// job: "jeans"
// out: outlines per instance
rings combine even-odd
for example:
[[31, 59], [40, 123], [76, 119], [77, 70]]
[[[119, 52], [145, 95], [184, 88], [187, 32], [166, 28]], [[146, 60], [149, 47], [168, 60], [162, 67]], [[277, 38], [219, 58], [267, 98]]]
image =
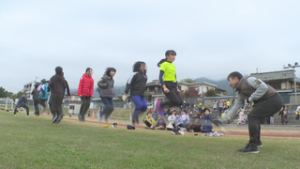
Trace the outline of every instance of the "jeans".
[[19, 104], [21, 105], [16, 105], [14, 112], [15, 115], [16, 113], [18, 108], [21, 107], [25, 108], [26, 110], [27, 115], [29, 115], [29, 107], [25, 104]]
[[132, 115], [132, 122], [133, 124], [138, 123], [139, 123], [138, 117], [139, 115], [140, 114], [146, 111], [148, 107], [147, 104], [147, 102], [145, 96], [135, 95], [136, 96], [131, 96], [131, 98], [135, 105], [135, 109]]
[[103, 111], [100, 115], [100, 116], [99, 120], [102, 121], [102, 117], [104, 114], [106, 123], [108, 122], [108, 117], [110, 116], [114, 109], [113, 101], [112, 98], [109, 98], [101, 97], [101, 100], [104, 105], [104, 107], [105, 107]]

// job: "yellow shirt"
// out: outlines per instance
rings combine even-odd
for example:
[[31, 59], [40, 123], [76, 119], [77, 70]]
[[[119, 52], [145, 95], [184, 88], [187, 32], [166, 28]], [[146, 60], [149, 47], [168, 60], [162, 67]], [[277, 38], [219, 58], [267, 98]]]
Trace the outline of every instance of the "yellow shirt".
[[164, 62], [160, 65], [160, 70], [165, 72], [164, 73], [163, 81], [177, 82], [176, 75], [176, 66], [172, 63], [166, 61]]
[[227, 101], [227, 106], [230, 106], [231, 105], [230, 101]]

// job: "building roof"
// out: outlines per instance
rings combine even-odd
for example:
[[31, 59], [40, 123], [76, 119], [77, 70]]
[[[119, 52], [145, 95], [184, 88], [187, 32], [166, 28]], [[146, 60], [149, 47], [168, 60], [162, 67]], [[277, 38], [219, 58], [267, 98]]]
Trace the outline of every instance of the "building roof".
[[146, 87], [157, 86], [161, 86], [161, 84], [159, 80], [153, 80], [153, 81], [146, 84]]
[[263, 81], [280, 80], [284, 80], [288, 79], [293, 80], [294, 78], [294, 74], [295, 70], [291, 70], [293, 69], [289, 70], [277, 71], [268, 72], [258, 73], [252, 73], [251, 72], [250, 77], [255, 77], [262, 80]]
[[190, 83], [182, 82], [178, 82], [178, 85], [195, 86], [205, 85], [210, 86], [217, 88], [217, 85], [206, 82], [198, 82]]

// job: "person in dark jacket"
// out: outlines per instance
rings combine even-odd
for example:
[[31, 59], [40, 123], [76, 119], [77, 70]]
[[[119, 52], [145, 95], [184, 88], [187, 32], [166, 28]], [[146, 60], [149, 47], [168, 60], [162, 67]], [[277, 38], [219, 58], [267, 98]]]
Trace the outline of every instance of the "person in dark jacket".
[[47, 109], [47, 102], [49, 95], [47, 83], [46, 79], [42, 79], [41, 82], [41, 83], [38, 88], [37, 90], [39, 91], [39, 104], [43, 107], [43, 111], [47, 114], [48, 114]]
[[202, 127], [201, 132], [206, 133], [211, 133], [212, 131], [213, 126], [212, 125], [212, 118], [210, 112], [211, 111], [207, 108], [206, 107], [203, 111], [204, 113]]
[[[50, 108], [53, 115], [52, 123], [58, 123], [61, 121], [62, 117], [62, 103], [67, 85], [66, 81], [63, 75], [63, 69], [60, 67], [56, 67], [55, 70], [56, 74], [55, 75], [51, 77], [49, 84], [49, 87], [48, 87], [51, 92], [50, 103]], [[70, 95], [70, 94], [68, 90], [68, 95]]]
[[35, 87], [31, 93], [32, 97], [33, 95], [34, 106], [35, 112], [33, 113], [37, 116], [39, 116], [39, 106], [38, 108], [39, 100], [39, 91], [37, 89], [39, 85], [40, 84], [35, 84], [35, 86], [33, 87]]
[[115, 76], [116, 70], [115, 68], [110, 67], [106, 69], [106, 70], [103, 77], [102, 77], [98, 83], [98, 91], [100, 95], [101, 100], [105, 107], [103, 111], [100, 115], [100, 119], [99, 117], [100, 123], [102, 120], [103, 114], [107, 125], [108, 121], [108, 117], [110, 116], [114, 109], [113, 100], [114, 94], [113, 89], [114, 85], [114, 81], [113, 77]]
[[201, 131], [202, 123], [202, 109], [198, 108], [196, 108], [196, 114], [190, 121], [186, 126], [187, 131], [201, 132], [199, 131]]
[[86, 71], [86, 73], [82, 75], [82, 77], [80, 80], [80, 81], [78, 89], [78, 95], [81, 99], [82, 103], [80, 108], [80, 112], [78, 116], [80, 122], [81, 121], [85, 121], [85, 115], [88, 109], [89, 109], [91, 97], [93, 97], [94, 84], [94, 80], [92, 77], [93, 70], [91, 68], [87, 68]]
[[261, 127], [259, 121], [274, 114], [280, 110], [283, 103], [281, 96], [277, 93], [275, 89], [269, 85], [268, 85], [261, 80], [254, 77], [243, 78], [242, 74], [238, 72], [233, 72], [228, 75], [227, 80], [229, 81], [229, 85], [238, 92], [238, 100], [235, 101], [234, 105], [230, 107], [225, 116], [225, 117], [213, 120], [213, 123], [219, 126], [223, 124], [221, 123], [226, 123], [228, 118], [234, 115], [234, 114], [245, 102], [250, 103], [254, 103], [254, 107], [248, 115], [248, 126], [250, 139], [248, 145], [243, 149], [239, 149], [238, 152], [245, 153], [259, 153], [258, 147], [262, 147], [262, 143], [260, 139], [260, 131]]
[[29, 117], [29, 109], [27, 105], [27, 101], [28, 102], [26, 97], [25, 94], [26, 93], [22, 93], [22, 95], [19, 99], [16, 105], [14, 112], [14, 116], [16, 116], [17, 110], [18, 108], [22, 107], [26, 109], [27, 117]]
[[147, 110], [147, 101], [144, 94], [146, 86], [147, 81], [146, 68], [146, 64], [143, 62], [139, 62], [141, 61], [137, 62], [133, 65], [133, 72], [128, 81], [126, 85], [125, 94], [126, 97], [129, 92], [130, 89], [130, 97], [134, 103], [135, 105], [135, 109], [133, 113], [132, 114], [132, 125], [135, 126], [135, 123], [139, 124], [139, 118], [138, 120], [139, 115]]

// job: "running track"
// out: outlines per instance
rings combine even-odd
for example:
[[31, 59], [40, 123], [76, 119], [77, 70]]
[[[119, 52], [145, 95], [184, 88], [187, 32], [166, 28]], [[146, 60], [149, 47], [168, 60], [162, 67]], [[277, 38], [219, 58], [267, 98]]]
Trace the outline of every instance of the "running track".
[[[261, 136], [268, 137], [277, 137], [292, 138], [300, 138], [300, 135], [293, 135], [277, 134], [261, 134]], [[227, 135], [242, 136], [249, 136], [249, 134], [245, 133], [224, 133]], [[85, 120], [85, 122], [92, 123], [96, 123], [105, 124], [105, 123], [94, 121]], [[67, 120], [78, 121], [78, 119], [67, 118], [65, 117], [64, 116], [63, 120]], [[127, 127], [127, 125], [123, 124], [118, 124], [118, 126]], [[136, 128], [145, 128], [142, 126], [136, 126]], [[107, 123], [110, 125], [112, 125], [112, 123]]]

